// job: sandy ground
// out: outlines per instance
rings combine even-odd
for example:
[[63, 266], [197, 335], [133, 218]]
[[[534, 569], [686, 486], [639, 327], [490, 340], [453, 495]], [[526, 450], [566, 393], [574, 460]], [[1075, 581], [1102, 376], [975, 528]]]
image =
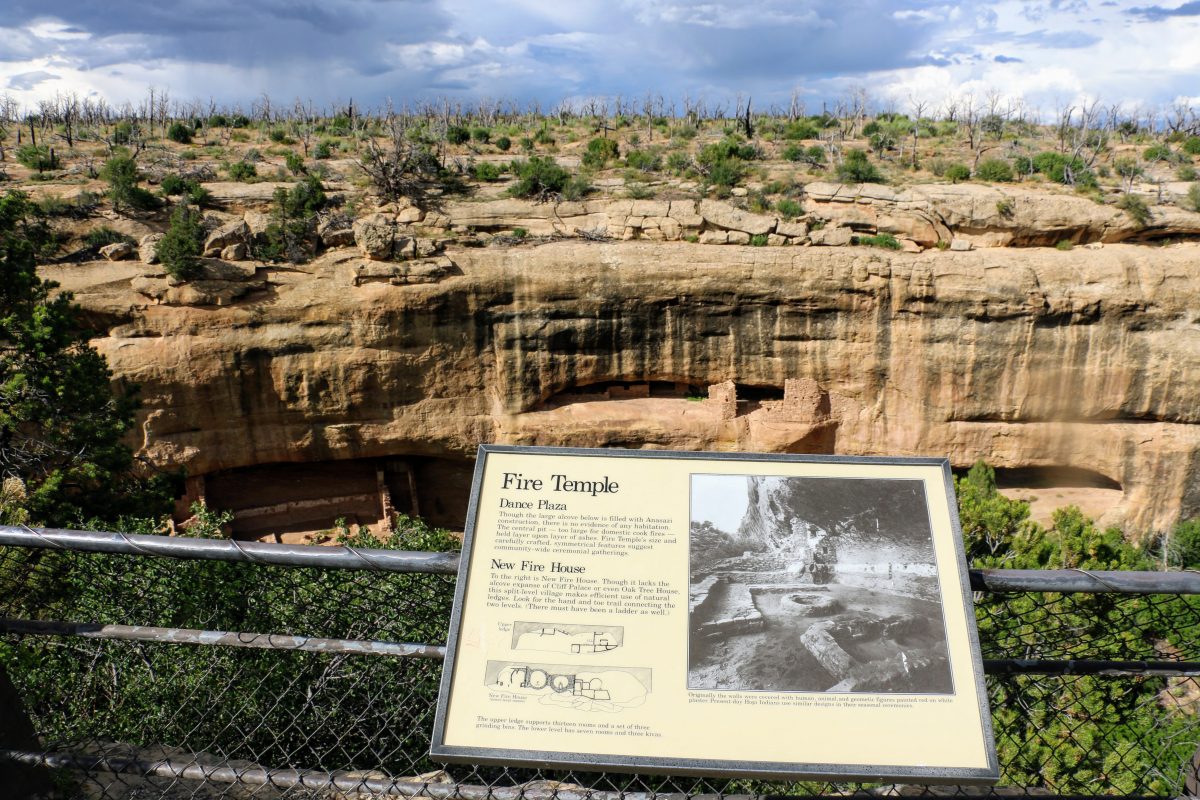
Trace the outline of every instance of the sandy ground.
[[1116, 508], [1124, 495], [1119, 489], [1074, 486], [1062, 487], [1033, 487], [1009, 486], [1000, 488], [1002, 494], [1010, 498], [1030, 501], [1031, 519], [1045, 526], [1052, 526], [1052, 514], [1056, 509], [1071, 505], [1078, 505], [1083, 513], [1095, 520], [1102, 520], [1106, 513]]

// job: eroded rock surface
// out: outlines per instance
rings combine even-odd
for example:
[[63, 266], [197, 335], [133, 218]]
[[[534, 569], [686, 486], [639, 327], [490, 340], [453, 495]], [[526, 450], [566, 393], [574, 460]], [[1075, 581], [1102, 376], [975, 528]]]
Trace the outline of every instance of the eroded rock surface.
[[[863, 248], [715, 247], [687, 243], [561, 242], [533, 248], [447, 248], [446, 262], [414, 263], [365, 262], [356, 248], [333, 251], [302, 267], [221, 266], [208, 278], [222, 286], [175, 286], [132, 261], [49, 267], [43, 272], [76, 294], [102, 336], [95, 341], [119, 378], [141, 385], [140, 449], [144, 458], [197, 476], [251, 465], [435, 455], [467, 463], [480, 442], [560, 445], [947, 456], [959, 467], [983, 458], [1000, 467], [1079, 468], [1119, 484], [1123, 499], [1110, 518], [1143, 533], [1200, 512], [1200, 408], [1193, 399], [1200, 370], [1200, 285], [1195, 278], [1200, 244], [1151, 248], [1117, 244], [1093, 251], [987, 249], [909, 254]], [[702, 399], [710, 385], [733, 382], [733, 398]], [[381, 274], [365, 281], [364, 263]]]

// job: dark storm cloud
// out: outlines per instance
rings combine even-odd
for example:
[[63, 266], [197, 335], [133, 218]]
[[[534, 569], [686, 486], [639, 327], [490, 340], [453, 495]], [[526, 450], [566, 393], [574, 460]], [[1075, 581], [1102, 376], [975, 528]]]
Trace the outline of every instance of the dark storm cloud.
[[66, 23], [67, 31], [86, 31], [91, 37], [85, 41], [73, 41], [63, 49], [90, 69], [126, 60], [170, 59], [191, 62], [249, 67], [266, 67], [310, 60], [315, 63], [331, 59], [367, 74], [378, 73], [385, 62], [387, 42], [418, 41], [442, 34], [450, 23], [433, 0], [329, 0], [319, 3], [272, 0], [252, 3], [235, 0], [190, 0], [150, 3], [139, 0], [107, 0], [101, 3], [81, 3], [70, 0], [42, 0], [36, 3], [19, 0], [0, 5], [0, 26], [21, 27], [39, 19], [51, 18]]
[[41, 70], [15, 74], [9, 78], [7, 84], [7, 88], [18, 90], [26, 90], [31, 89], [43, 82], [57, 78], [58, 75]]
[[[908, 72], [943, 70], [954, 75], [948, 86], [978, 77], [998, 63], [1042, 70], [1050, 58], [1071, 64], [1101, 40], [1104, 26], [1083, 26], [1080, 15], [1094, 15], [1098, 4], [1077, 0], [1024, 2], [1017, 27], [988, 0], [577, 0], [553, 3], [542, 0], [211, 0], [41, 0], [0, 0], [0, 68], [14, 91], [72, 89], [132, 92], [153, 81], [179, 98], [210, 96], [222, 102], [243, 103], [269, 91], [279, 101], [296, 96], [324, 103], [353, 98], [364, 105], [450, 95], [464, 100], [485, 97], [554, 104], [566, 96], [641, 96], [649, 90], [677, 100], [685, 93], [721, 103], [739, 94], [753, 96], [757, 108], [785, 100], [795, 87], [813, 102], [835, 98], [857, 84], [873, 89]], [[1200, 14], [1199, 0], [1174, 8], [1147, 6], [1129, 11], [1145, 20]]]
[[1173, 8], [1168, 8], [1158, 5], [1132, 8], [1127, 11], [1129, 15], [1136, 16], [1148, 21], [1158, 21], [1174, 17], [1193, 17], [1200, 16], [1200, 2], [1187, 2]]

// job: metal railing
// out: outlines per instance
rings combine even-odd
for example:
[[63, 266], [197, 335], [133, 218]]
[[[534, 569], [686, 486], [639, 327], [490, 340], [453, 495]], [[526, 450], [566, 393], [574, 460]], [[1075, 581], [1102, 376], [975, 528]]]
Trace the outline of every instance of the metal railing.
[[483, 798], [636, 798], [661, 795], [984, 794], [1176, 796], [1190, 790], [1200, 734], [1200, 575], [1192, 573], [981, 570], [971, 573], [1003, 778], [994, 790], [751, 781], [439, 765], [427, 758], [458, 554], [283, 545], [91, 532], [0, 528], [0, 682], [7, 681], [20, 717], [0, 722], [0, 777], [9, 769], [43, 796], [101, 798], [262, 798], [408, 796]]

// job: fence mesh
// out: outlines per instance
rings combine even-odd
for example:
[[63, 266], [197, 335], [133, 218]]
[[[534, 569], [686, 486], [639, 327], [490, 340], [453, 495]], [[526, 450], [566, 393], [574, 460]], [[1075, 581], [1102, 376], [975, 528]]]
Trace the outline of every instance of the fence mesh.
[[[987, 680], [1003, 777], [995, 789], [770, 782], [438, 765], [427, 758], [441, 664], [440, 660], [292, 649], [282, 640], [268, 649], [8, 632], [0, 635], [0, 679], [9, 682], [25, 719], [0, 723], [0, 748], [14, 758], [49, 763], [32, 771], [47, 796], [110, 799], [364, 797], [387, 793], [488, 798], [556, 796], [573, 799], [580, 792], [710, 794], [992, 794], [1174, 796], [1184, 793], [1200, 739], [1200, 686], [1191, 676], [1143, 674], [990, 674]], [[0, 551], [0, 618], [262, 633], [374, 641], [445, 643], [452, 599], [454, 576], [365, 570], [359, 571], [3, 547]], [[984, 659], [1092, 659], [1120, 662], [1174, 662], [1185, 668], [1199, 660], [1200, 598], [1185, 595], [1064, 594], [1025, 592], [975, 595]], [[19, 740], [23, 725], [36, 736]]]

